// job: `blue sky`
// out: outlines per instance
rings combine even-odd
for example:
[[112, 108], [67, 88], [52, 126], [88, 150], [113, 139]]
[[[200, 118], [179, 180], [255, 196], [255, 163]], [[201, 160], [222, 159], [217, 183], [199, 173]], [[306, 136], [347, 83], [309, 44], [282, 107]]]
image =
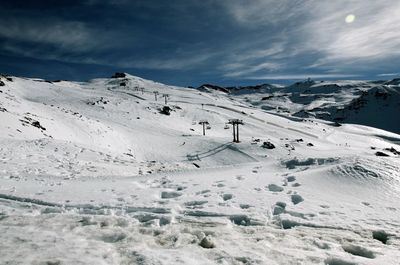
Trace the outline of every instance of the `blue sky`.
[[[206, 82], [222, 85], [237, 85], [267, 83], [288, 83], [310, 77], [316, 79], [391, 79], [400, 75], [400, 0], [340, 0], [330, 1], [306, 0], [135, 0], [33, 1], [3, 0], [0, 10], [0, 72], [16, 75], [41, 77], [51, 79], [85, 80], [96, 77], [107, 77], [116, 71], [123, 71], [146, 78], [170, 84], [196, 86]], [[355, 19], [346, 19], [350, 15]]]

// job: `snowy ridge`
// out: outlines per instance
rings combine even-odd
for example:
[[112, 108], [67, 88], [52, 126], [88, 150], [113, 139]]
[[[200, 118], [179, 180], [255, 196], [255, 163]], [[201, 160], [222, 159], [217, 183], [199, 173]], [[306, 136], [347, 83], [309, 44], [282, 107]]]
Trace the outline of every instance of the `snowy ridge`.
[[260, 90], [253, 87], [242, 88], [238, 91], [247, 91], [238, 95], [241, 100], [256, 107], [276, 113], [291, 116], [306, 118], [315, 118], [332, 121], [365, 125], [398, 133], [400, 132], [400, 121], [394, 117], [400, 110], [400, 87], [398, 83], [398, 78], [390, 81], [315, 81], [309, 80], [284, 87], [269, 86], [267, 90], [263, 89]]
[[[341, 107], [349, 120], [371, 117], [370, 113], [380, 108], [382, 112], [397, 110], [398, 84], [362, 82], [301, 83], [290, 88], [262, 86], [254, 94], [250, 88], [232, 89], [227, 93], [207, 87], [202, 90], [169, 86], [125, 74], [112, 78], [95, 79], [88, 82], [53, 81], [4, 76], [0, 78], [4, 85], [0, 87], [0, 203], [1, 263], [25, 264], [397, 264], [400, 257], [400, 204], [400, 135], [368, 126], [347, 124], [337, 127], [333, 122], [310, 118], [299, 118], [290, 116], [301, 111], [309, 113], [330, 112]], [[232, 127], [226, 123], [232, 118], [244, 120], [240, 128], [240, 143], [232, 143]], [[200, 120], [207, 120], [209, 124], [204, 137]], [[394, 121], [394, 115], [373, 121]], [[357, 100], [366, 103], [357, 109]], [[278, 111], [286, 105], [287, 112]]]

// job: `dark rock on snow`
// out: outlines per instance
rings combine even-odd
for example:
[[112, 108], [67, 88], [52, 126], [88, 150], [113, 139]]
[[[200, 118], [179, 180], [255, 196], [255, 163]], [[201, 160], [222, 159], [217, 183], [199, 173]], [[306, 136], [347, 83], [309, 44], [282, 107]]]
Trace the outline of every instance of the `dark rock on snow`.
[[160, 111], [160, 113], [166, 115], [170, 115], [171, 109], [169, 106], [164, 106]]
[[377, 156], [388, 157], [389, 155], [383, 152], [379, 151], [378, 151], [374, 154]]
[[263, 148], [270, 149], [274, 149], [275, 147], [275, 145], [268, 141], [266, 142], [264, 142], [262, 146]]
[[390, 148], [386, 148], [383, 150], [388, 151], [396, 155], [400, 155], [400, 151], [398, 151], [394, 148], [392, 147]]
[[39, 121], [32, 121], [31, 125], [40, 129], [45, 130], [47, 129], [45, 128], [41, 125]]
[[110, 78], [125, 78], [126, 76], [126, 74], [124, 73], [117, 72]]

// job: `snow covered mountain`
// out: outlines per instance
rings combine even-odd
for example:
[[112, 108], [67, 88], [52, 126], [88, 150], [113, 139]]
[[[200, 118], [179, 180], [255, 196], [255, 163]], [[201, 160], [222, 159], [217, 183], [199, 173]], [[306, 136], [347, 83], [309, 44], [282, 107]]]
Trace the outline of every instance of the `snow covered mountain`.
[[[292, 87], [262, 86], [255, 88], [230, 88], [225, 91], [204, 84], [201, 90], [164, 85], [120, 72], [112, 78], [95, 79], [88, 82], [48, 81], [40, 79], [0, 76], [0, 264], [397, 264], [400, 257], [400, 163], [398, 121], [395, 117], [398, 108], [399, 88], [395, 81], [378, 83], [350, 81], [296, 84]], [[232, 143], [232, 128], [229, 119], [241, 119], [244, 124], [239, 126], [239, 143]], [[361, 125], [347, 124], [338, 127], [334, 121], [374, 125], [394, 132]], [[208, 121], [204, 136], [201, 121]], [[377, 110], [381, 116], [371, 116]]]
[[270, 91], [266, 90], [259, 91], [249, 88], [250, 93], [242, 94], [242, 100], [262, 109], [290, 116], [306, 118], [310, 117], [337, 122], [351, 123], [365, 125], [391, 131], [396, 133], [400, 133], [400, 119], [395, 118], [400, 109], [400, 88], [398, 78], [391, 81], [315, 81], [309, 80], [302, 82], [298, 82], [290, 86], [281, 88], [271, 86]]

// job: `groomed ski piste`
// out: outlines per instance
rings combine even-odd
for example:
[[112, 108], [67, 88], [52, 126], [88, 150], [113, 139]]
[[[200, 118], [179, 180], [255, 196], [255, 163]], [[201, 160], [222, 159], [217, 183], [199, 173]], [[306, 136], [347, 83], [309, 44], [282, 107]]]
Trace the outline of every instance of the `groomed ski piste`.
[[[400, 264], [400, 135], [371, 127], [352, 124], [338, 124], [313, 118], [286, 117], [256, 107], [240, 98], [213, 90], [207, 91], [165, 85], [126, 74], [125, 77], [92, 80], [88, 82], [47, 81], [39, 79], [1, 76], [0, 93], [0, 264], [320, 264], [341, 265], [364, 264]], [[232, 126], [227, 124], [229, 119], [241, 119], [244, 124], [239, 126], [240, 143], [232, 143]], [[207, 120], [209, 124], [204, 137], [200, 120]]]

